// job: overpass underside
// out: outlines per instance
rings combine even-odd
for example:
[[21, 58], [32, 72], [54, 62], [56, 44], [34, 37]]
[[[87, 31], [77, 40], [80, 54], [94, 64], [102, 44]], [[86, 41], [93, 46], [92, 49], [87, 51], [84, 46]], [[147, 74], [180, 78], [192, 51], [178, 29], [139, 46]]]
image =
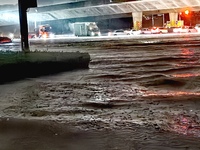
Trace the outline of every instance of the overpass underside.
[[123, 14], [132, 13], [143, 12], [143, 14], [156, 14], [161, 13], [178, 12], [182, 11], [187, 8], [188, 8], [192, 11], [199, 11], [200, 9], [200, 0], [172, 0], [174, 1], [168, 0], [143, 0], [139, 1], [135, 1], [119, 3], [113, 3], [101, 5], [76, 8], [65, 8], [63, 4], [57, 5], [57, 9], [55, 6], [47, 6], [41, 7], [37, 9], [37, 13], [33, 11], [35, 10], [34, 9], [30, 11], [29, 15], [30, 19], [37, 16], [37, 21], [51, 20], [64, 19], [77, 18], [95, 16], [103, 16], [110, 15]]
[[[193, 11], [200, 11], [200, 0], [172, 0], [174, 1], [168, 0], [145, 0], [133, 1], [117, 3], [113, 3], [114, 0], [103, 0], [107, 2], [96, 5], [90, 3], [86, 0], [73, 0], [69, 1], [72, 3], [63, 3], [67, 1], [61, 0], [50, 0], [56, 2], [60, 1], [60, 3], [56, 3], [39, 5], [39, 7], [28, 10], [28, 17], [29, 21], [46, 21], [64, 19], [68, 19], [88, 17], [107, 16], [111, 17], [116, 15], [142, 12], [144, 15], [153, 14], [167, 13], [174, 12], [180, 12], [187, 8]], [[15, 24], [19, 22], [18, 10], [16, 5], [12, 5], [13, 11], [4, 11], [0, 12], [0, 26]]]

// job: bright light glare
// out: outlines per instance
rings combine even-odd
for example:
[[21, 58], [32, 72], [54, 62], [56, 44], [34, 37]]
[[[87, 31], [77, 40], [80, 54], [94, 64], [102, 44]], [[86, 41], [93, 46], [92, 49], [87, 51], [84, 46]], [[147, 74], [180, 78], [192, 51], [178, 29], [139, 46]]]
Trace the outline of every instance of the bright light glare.
[[91, 36], [94, 36], [96, 34], [93, 32], [91, 32]]
[[6, 20], [4, 21], [12, 22], [19, 23], [19, 16], [17, 14], [11, 13], [4, 13], [0, 15], [1, 19]]
[[52, 32], [49, 36], [50, 38], [54, 38], [55, 36]]
[[158, 97], [162, 96], [167, 97], [171, 97], [186, 96], [200, 96], [200, 92], [191, 92], [187, 91], [189, 92], [185, 91], [171, 91], [163, 92], [149, 91], [145, 91], [147, 92], [142, 92], [143, 97], [146, 97], [155, 96], [153, 97], [160, 96]]
[[182, 78], [195, 77], [199, 77], [200, 76], [200, 72], [199, 74], [188, 73], [184, 73], [186, 74], [176, 74], [172, 75], [173, 77]]
[[13, 33], [9, 33], [9, 38], [13, 39], [14, 38], [14, 34]]
[[28, 14], [27, 17], [28, 20], [32, 22], [37, 22], [42, 20], [38, 19], [38, 14], [36, 13], [31, 13], [33, 14]]

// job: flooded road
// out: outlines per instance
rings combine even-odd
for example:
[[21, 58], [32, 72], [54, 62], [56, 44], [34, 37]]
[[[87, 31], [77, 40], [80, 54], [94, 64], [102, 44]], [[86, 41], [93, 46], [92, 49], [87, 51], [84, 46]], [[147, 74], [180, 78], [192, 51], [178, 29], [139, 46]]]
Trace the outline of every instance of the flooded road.
[[162, 149], [171, 150], [200, 150], [200, 97], [200, 45], [198, 40], [190, 39], [183, 37], [183, 40], [177, 41], [173, 39], [159, 42], [155, 39], [150, 40], [122, 39], [99, 41], [79, 42], [45, 43], [43, 47], [38, 43], [32, 44], [32, 50], [36, 50], [40, 49], [48, 51], [81, 52], [88, 52], [91, 57], [91, 62], [88, 70], [76, 70], [52, 75], [29, 79], [3, 85], [0, 86], [0, 99], [1, 103], [0, 110], [1, 119], [0, 130], [0, 138], [3, 144], [0, 145], [0, 149], [34, 149], [41, 150], [45, 149], [60, 150], [68, 149], [73, 150], [88, 150], [93, 149], [100, 150], [158, 150]]

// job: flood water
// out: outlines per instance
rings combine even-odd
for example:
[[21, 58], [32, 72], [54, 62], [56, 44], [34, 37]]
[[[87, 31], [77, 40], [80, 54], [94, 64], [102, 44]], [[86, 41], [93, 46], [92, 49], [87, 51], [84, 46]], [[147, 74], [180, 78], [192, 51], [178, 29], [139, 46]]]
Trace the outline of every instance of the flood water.
[[36, 44], [31, 47], [33, 49], [43, 48], [43, 50], [52, 51], [74, 52], [78, 51], [83, 52], [88, 52], [91, 57], [91, 62], [88, 69], [65, 72], [53, 75], [39, 77], [6, 84], [0, 86], [1, 115], [2, 119], [0, 125], [1, 140], [0, 149], [6, 149], [19, 150], [23, 149], [36, 150], [41, 150], [45, 149], [54, 150], [62, 150], [66, 149], [73, 150], [138, 150], [200, 150], [200, 144], [200, 81], [200, 45], [198, 41], [185, 38], [177, 42], [175, 38], [170, 40], [154, 43], [158, 40], [139, 40], [127, 39], [86, 42], [47, 44], [42, 47]]

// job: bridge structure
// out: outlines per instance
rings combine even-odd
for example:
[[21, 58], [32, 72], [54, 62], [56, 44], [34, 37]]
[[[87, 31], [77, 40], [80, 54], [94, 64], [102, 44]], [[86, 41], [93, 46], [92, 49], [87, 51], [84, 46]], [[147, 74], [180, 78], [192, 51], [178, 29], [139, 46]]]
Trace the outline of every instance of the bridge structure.
[[[160, 14], [169, 13], [170, 22], [171, 21], [173, 25], [178, 20], [178, 16], [180, 12], [182, 12], [187, 9], [190, 11], [200, 11], [200, 0], [47, 0], [38, 0], [38, 8], [31, 8], [27, 10], [28, 18], [29, 22], [41, 22], [57, 20], [70, 19], [85, 18], [90, 17], [109, 18], [123, 16], [128, 15], [126, 14], [132, 15], [133, 21], [133, 28], [137, 29], [142, 26], [142, 18], [147, 15], [156, 14]], [[11, 0], [8, 2], [1, 0], [0, 5], [0, 26], [5, 26], [17, 24], [19, 23], [18, 0]]]

